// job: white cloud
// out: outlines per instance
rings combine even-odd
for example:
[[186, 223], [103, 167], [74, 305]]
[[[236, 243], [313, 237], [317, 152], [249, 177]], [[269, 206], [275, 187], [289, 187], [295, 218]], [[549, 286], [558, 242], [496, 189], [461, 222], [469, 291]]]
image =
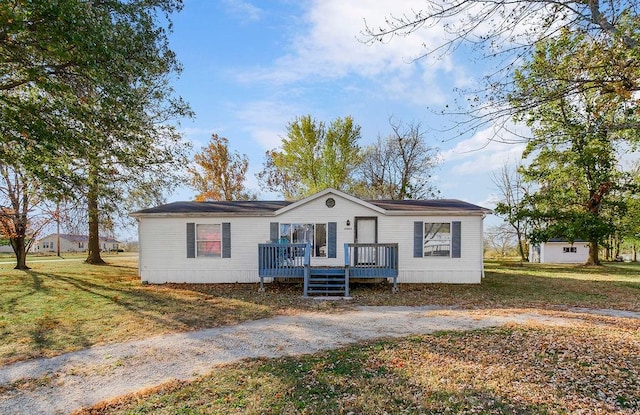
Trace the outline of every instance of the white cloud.
[[[447, 35], [441, 26], [415, 32], [411, 36], [394, 38], [392, 42], [365, 44], [367, 37], [362, 34], [366, 24], [372, 27], [380, 26], [390, 14], [398, 15], [412, 9], [418, 10], [425, 5], [421, 0], [397, 2], [397, 0], [378, 0], [351, 2], [339, 0], [315, 0], [310, 2], [299, 31], [291, 40], [285, 53], [269, 67], [238, 75], [239, 80], [253, 82], [268, 82], [280, 85], [309, 80], [335, 80], [354, 74], [374, 81], [388, 95], [399, 100], [420, 104], [442, 103], [449, 87], [468, 85], [470, 77], [465, 72], [461, 65], [457, 65], [450, 55], [439, 59], [430, 56], [413, 62], [424, 50], [424, 45], [439, 45]], [[444, 75], [449, 78], [445, 83], [439, 78]]]
[[291, 114], [296, 114], [300, 112], [297, 108], [279, 101], [256, 101], [245, 105], [236, 111], [236, 117], [242, 124], [241, 128], [249, 134], [251, 138], [261, 146], [261, 152], [268, 149], [272, 149], [279, 146], [281, 142], [281, 138], [285, 133], [286, 125], [291, 121]]
[[[452, 173], [462, 175], [494, 171], [499, 169], [506, 163], [513, 163], [521, 160], [522, 153], [525, 147], [525, 143], [513, 143], [503, 142], [511, 140], [498, 141], [494, 140], [495, 129], [491, 127], [478, 132], [470, 138], [459, 142], [452, 148], [441, 153], [441, 157], [443, 164], [450, 163], [456, 163]], [[513, 141], [517, 141], [514, 136]]]
[[223, 4], [226, 9], [227, 13], [232, 16], [238, 20], [245, 22], [251, 22], [256, 21], [260, 19], [263, 13], [262, 9], [258, 7], [247, 1], [239, 0], [224, 0]]

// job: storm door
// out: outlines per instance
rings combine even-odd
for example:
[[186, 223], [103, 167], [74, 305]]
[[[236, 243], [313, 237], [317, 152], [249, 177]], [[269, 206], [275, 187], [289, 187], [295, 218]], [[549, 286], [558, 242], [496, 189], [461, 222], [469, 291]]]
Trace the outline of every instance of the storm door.
[[[362, 244], [373, 244], [377, 243], [377, 217], [355, 217], [355, 243]], [[354, 260], [357, 265], [362, 265], [366, 264], [371, 265], [375, 265], [376, 261], [376, 247], [372, 245], [371, 246], [359, 247], [354, 252], [355, 257]]]

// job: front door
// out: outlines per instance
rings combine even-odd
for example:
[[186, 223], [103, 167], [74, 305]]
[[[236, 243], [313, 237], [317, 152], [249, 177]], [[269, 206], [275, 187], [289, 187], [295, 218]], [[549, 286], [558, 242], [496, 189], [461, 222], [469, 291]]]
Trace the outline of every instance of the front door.
[[[377, 217], [356, 217], [355, 220], [355, 238], [354, 236], [355, 243], [364, 244], [373, 244], [377, 243]], [[376, 248], [372, 246], [370, 247], [358, 247], [355, 252], [355, 262], [357, 265], [366, 264], [376, 264]]]

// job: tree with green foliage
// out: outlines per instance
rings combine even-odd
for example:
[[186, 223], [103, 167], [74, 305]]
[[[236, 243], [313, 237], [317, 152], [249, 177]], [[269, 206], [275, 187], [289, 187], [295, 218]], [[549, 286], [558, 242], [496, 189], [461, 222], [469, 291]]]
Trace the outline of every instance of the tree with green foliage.
[[[119, 148], [124, 143], [105, 140], [86, 134], [86, 121], [92, 110], [86, 105], [87, 95], [78, 91], [100, 91], [102, 101], [139, 111], [138, 92], [134, 86], [145, 80], [179, 70], [179, 66], [168, 46], [165, 23], [170, 22], [169, 15], [182, 7], [180, 0], [84, 2], [73, 0], [8, 0], [0, 3], [0, 114], [0, 136], [5, 145], [0, 148], [0, 160], [10, 164], [17, 163], [41, 181], [70, 192], [70, 185], [84, 182], [84, 178], [73, 162], [79, 154], [83, 160], [96, 149], [108, 151]], [[156, 82], [156, 88], [146, 89], [149, 94], [170, 96], [172, 91], [162, 89]], [[166, 104], [182, 106], [178, 99], [171, 98]], [[126, 119], [127, 115], [113, 113], [112, 118]]]
[[[97, 151], [95, 155], [85, 159], [86, 165], [82, 170], [86, 180], [84, 185], [76, 188], [81, 191], [74, 198], [86, 203], [89, 235], [87, 263], [100, 264], [104, 262], [100, 257], [99, 234], [101, 230], [114, 230], [104, 226], [115, 223], [115, 217], [122, 217], [132, 210], [163, 202], [165, 194], [186, 180], [181, 173], [187, 162], [187, 153], [189, 146], [184, 142], [174, 126], [158, 123], [152, 115], [157, 108], [158, 103], [145, 101], [141, 108], [146, 108], [144, 113], [129, 113], [133, 124], [124, 123], [120, 125], [125, 129], [112, 129], [108, 131], [105, 127], [111, 125], [108, 120], [98, 124], [99, 128], [92, 132], [97, 135], [102, 134], [107, 138], [129, 143], [117, 152], [107, 152]], [[137, 140], [127, 140], [127, 134], [136, 134]]]
[[247, 154], [241, 154], [236, 151], [229, 151], [229, 139], [213, 134], [209, 144], [193, 157], [194, 167], [189, 167], [188, 171], [191, 175], [191, 187], [198, 192], [195, 199], [199, 201], [215, 200], [256, 200], [256, 195], [246, 189], [244, 182], [249, 165]]
[[438, 163], [438, 148], [427, 146], [425, 134], [420, 123], [410, 123], [406, 124], [392, 118], [388, 121], [393, 132], [385, 138], [378, 137], [377, 142], [362, 149], [360, 158], [361, 164], [358, 168], [358, 175], [359, 181], [354, 193], [361, 197], [375, 199], [391, 199], [398, 200], [434, 197], [439, 193], [432, 180], [433, 172]]
[[624, 244], [628, 245], [631, 249], [632, 253], [632, 261], [638, 261], [638, 247], [640, 247], [640, 161], [638, 161], [631, 167], [632, 184], [626, 192], [621, 196], [624, 198], [627, 210], [626, 214], [620, 218], [621, 223], [620, 228], [621, 238]]
[[337, 118], [327, 126], [308, 115], [297, 118], [287, 125], [287, 136], [283, 138], [281, 148], [267, 151], [263, 170], [258, 174], [258, 178], [268, 190], [282, 193], [286, 199], [295, 199], [304, 197], [330, 187], [349, 192], [354, 184], [354, 172], [360, 162], [358, 142], [360, 138], [360, 127], [354, 123], [351, 117]]
[[[640, 142], [640, 133], [634, 127], [640, 118], [633, 109], [636, 104], [620, 91], [603, 89], [597, 80], [602, 78], [609, 67], [576, 68], [575, 61], [599, 58], [600, 54], [610, 54], [598, 40], [586, 35], [564, 32], [558, 37], [539, 43], [533, 59], [522, 66], [516, 73], [517, 91], [511, 96], [516, 106], [533, 99], [540, 103], [516, 120], [526, 122], [534, 136], [529, 142], [522, 157], [530, 157], [530, 164], [521, 170], [525, 179], [538, 185], [538, 190], [527, 197], [528, 209], [527, 216], [542, 222], [543, 226], [533, 229], [530, 235], [532, 242], [541, 242], [554, 237], [588, 241], [590, 245], [588, 264], [599, 264], [598, 247], [615, 231], [614, 218], [624, 213], [624, 204], [612, 196], [613, 191], [624, 191], [629, 185], [629, 176], [621, 171], [617, 161], [623, 153]], [[569, 89], [578, 77], [582, 76], [581, 92], [570, 97], [555, 92]]]
[[[105, 205], [99, 206], [98, 201], [107, 198], [120, 201], [127, 184], [149, 179], [147, 186], [161, 186], [166, 175], [176, 172], [171, 163], [180, 159], [184, 148], [175, 129], [168, 122], [177, 117], [191, 115], [188, 107], [172, 90], [169, 81], [181, 68], [168, 44], [167, 31], [171, 28], [170, 14], [181, 9], [181, 0], [82, 2], [75, 0], [8, 0], [0, 4], [0, 87], [0, 136], [2, 140], [0, 160], [12, 166], [20, 166], [54, 196], [83, 199], [89, 204], [90, 246], [87, 262], [100, 263], [98, 240], [99, 216]], [[161, 175], [150, 178], [154, 171]]]

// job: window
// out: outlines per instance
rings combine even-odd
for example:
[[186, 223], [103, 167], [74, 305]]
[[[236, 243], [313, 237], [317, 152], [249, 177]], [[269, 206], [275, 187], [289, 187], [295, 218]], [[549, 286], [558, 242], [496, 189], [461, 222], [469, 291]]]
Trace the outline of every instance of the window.
[[430, 223], [426, 222], [424, 225], [424, 235], [423, 250], [424, 256], [435, 257], [433, 256], [442, 257], [450, 257], [451, 249], [451, 223]]
[[280, 226], [279, 237], [279, 241], [290, 243], [307, 243], [311, 244], [311, 251], [313, 256], [318, 257], [327, 257], [327, 223], [311, 224], [295, 224], [281, 223]]
[[577, 253], [577, 247], [573, 247], [574, 246], [570, 247], [563, 247], [563, 253]]
[[198, 224], [196, 227], [196, 252], [198, 257], [222, 257], [222, 239], [221, 224]]
[[42, 242], [42, 248], [44, 249], [48, 249], [49, 247], [49, 243], [47, 242]]
[[79, 249], [83, 249], [84, 247], [84, 242], [78, 242], [78, 247]]

